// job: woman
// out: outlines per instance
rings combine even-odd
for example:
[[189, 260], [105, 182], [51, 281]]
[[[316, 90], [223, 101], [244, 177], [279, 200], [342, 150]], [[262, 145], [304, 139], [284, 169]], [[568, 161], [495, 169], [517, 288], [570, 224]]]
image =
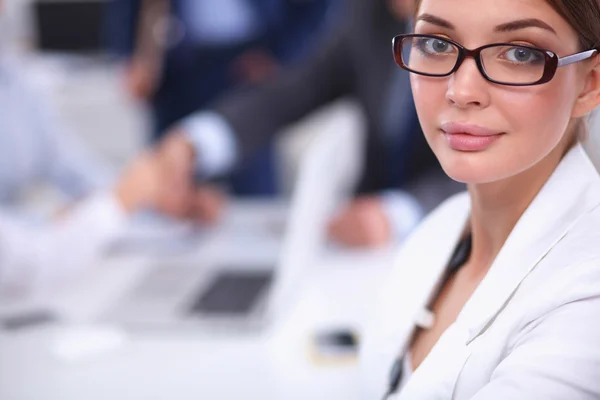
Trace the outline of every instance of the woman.
[[410, 71], [415, 102], [426, 139], [449, 177], [468, 184], [468, 194], [457, 195], [438, 208], [405, 244], [372, 325], [365, 335], [361, 361], [365, 378], [365, 398], [418, 399], [600, 399], [600, 178], [579, 143], [587, 116], [600, 102], [600, 6], [597, 0], [424, 0], [416, 2], [415, 35], [400, 35], [394, 39], [394, 54], [398, 65]]

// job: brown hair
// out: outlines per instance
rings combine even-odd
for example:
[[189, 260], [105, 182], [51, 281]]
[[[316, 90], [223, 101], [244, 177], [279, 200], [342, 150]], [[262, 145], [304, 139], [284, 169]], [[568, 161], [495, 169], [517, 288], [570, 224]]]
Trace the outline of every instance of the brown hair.
[[[578, 33], [580, 41], [581, 51], [596, 49], [600, 50], [600, 0], [546, 0]], [[415, 14], [417, 13], [422, 0], [415, 0]]]
[[[600, 52], [600, 0], [546, 0], [578, 33], [579, 39], [580, 51], [584, 51], [597, 48]], [[580, 118], [575, 122], [575, 126], [573, 140], [586, 141], [590, 135], [589, 122], [591, 115]]]

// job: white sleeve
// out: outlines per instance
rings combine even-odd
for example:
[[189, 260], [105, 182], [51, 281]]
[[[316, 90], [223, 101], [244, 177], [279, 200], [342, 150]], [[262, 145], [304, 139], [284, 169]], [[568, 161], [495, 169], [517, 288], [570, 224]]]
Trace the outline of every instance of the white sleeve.
[[79, 197], [88, 195], [96, 191], [108, 189], [114, 182], [117, 178], [117, 170], [112, 168], [86, 146], [74, 135], [66, 129], [61, 129], [53, 134], [55, 139], [54, 144], [54, 156], [50, 173], [51, 178], [57, 186], [72, 196]]
[[196, 163], [198, 172], [201, 176], [209, 177], [229, 172], [236, 162], [237, 154], [237, 144], [234, 132], [225, 119], [218, 114], [213, 112], [199, 112], [183, 120], [181, 125], [195, 149], [197, 154], [197, 159]]
[[7, 214], [0, 213], [0, 288], [15, 287], [40, 287], [67, 279], [86, 269], [103, 250], [119, 235], [128, 217], [115, 198], [109, 194], [100, 194], [85, 201], [74, 209], [62, 220], [52, 222], [44, 226], [29, 226], [10, 218]]
[[396, 243], [402, 242], [418, 224], [424, 216], [424, 212], [418, 201], [412, 196], [406, 192], [398, 190], [392, 190], [381, 193], [380, 197], [384, 211], [391, 225], [393, 238]]
[[596, 297], [567, 304], [549, 314], [523, 335], [507, 356], [495, 370], [489, 383], [476, 394], [472, 400], [531, 400], [546, 399], [591, 400], [600, 398], [600, 298]]
[[113, 182], [117, 174], [109, 165], [96, 154], [76, 135], [63, 123], [47, 92], [29, 83], [24, 77], [14, 84], [19, 86], [21, 106], [28, 108], [31, 119], [28, 128], [34, 130], [36, 142], [40, 146], [45, 146], [41, 154], [44, 154], [41, 173], [54, 183], [61, 190], [73, 197], [82, 197], [101, 189], [107, 189]]

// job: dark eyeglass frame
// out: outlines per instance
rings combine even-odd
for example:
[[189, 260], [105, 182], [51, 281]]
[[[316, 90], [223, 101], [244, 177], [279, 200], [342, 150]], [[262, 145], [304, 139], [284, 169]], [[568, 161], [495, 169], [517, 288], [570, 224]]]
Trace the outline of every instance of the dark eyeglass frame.
[[[548, 82], [553, 79], [558, 68], [588, 59], [593, 57], [600, 52], [596, 49], [592, 49], [563, 57], [558, 57], [554, 52], [532, 46], [512, 43], [494, 43], [482, 46], [471, 50], [452, 40], [442, 36], [422, 34], [402, 34], [394, 37], [392, 42], [394, 59], [398, 66], [410, 72], [424, 76], [437, 77], [445, 77], [451, 75], [457, 71], [467, 57], [473, 58], [480, 72], [485, 79], [492, 83], [509, 86], [530, 86], [543, 84]], [[494, 80], [487, 75], [486, 71], [481, 59], [481, 52], [489, 47], [505, 46], [525, 48], [537, 51], [544, 55], [545, 59], [545, 63], [543, 75], [539, 80], [532, 83], [508, 83]], [[415, 71], [408, 67], [404, 62], [402, 55], [402, 41], [407, 38], [420, 38], [441, 40], [449, 43], [455, 46], [459, 52], [455, 65], [450, 72], [443, 74], [431, 74]]]

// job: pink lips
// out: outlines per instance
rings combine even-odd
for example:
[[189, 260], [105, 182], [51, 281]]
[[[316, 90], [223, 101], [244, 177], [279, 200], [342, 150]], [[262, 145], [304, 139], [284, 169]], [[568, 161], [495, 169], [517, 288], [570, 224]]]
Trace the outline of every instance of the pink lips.
[[502, 132], [495, 131], [475, 125], [456, 123], [446, 123], [441, 126], [441, 129], [450, 147], [455, 150], [460, 151], [473, 152], [485, 150], [494, 142], [500, 138], [503, 134]]

